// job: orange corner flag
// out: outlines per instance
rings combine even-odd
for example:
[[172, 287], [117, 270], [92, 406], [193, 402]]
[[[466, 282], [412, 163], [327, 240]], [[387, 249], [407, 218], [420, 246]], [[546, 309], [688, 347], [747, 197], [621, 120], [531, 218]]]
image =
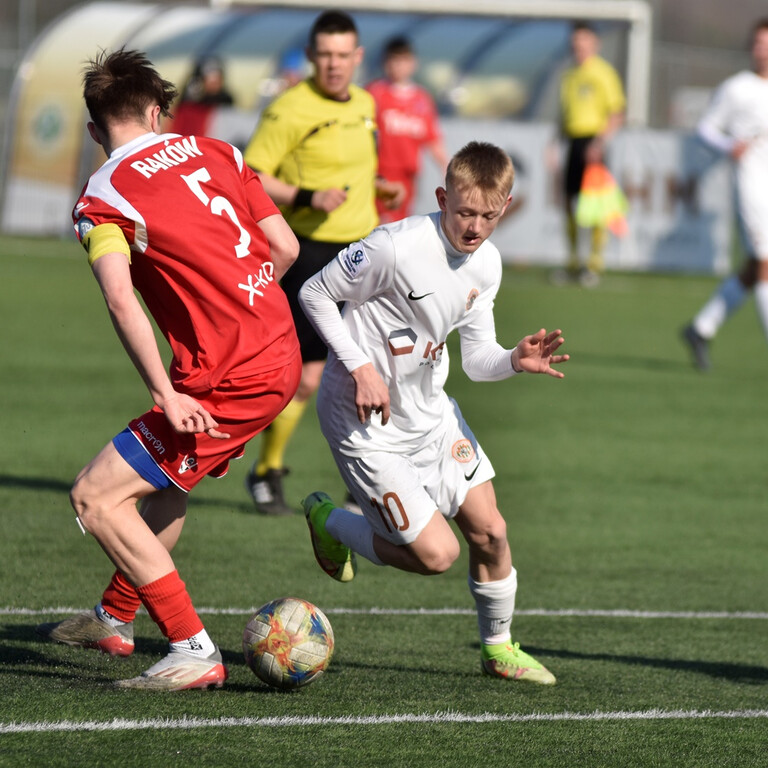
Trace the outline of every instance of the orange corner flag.
[[626, 214], [628, 204], [625, 196], [613, 177], [603, 163], [588, 163], [585, 169], [576, 208], [576, 222], [578, 226], [587, 228], [606, 227], [616, 236], [623, 237], [628, 233]]

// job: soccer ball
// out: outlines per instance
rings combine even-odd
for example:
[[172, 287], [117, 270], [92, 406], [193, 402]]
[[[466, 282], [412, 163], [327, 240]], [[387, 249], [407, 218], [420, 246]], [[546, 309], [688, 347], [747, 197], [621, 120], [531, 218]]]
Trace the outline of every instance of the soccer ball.
[[330, 662], [334, 647], [334, 634], [329, 621], [321, 610], [307, 601], [296, 598], [282, 598], [266, 603], [252, 615], [245, 628], [243, 638], [243, 650], [246, 663], [260, 680], [273, 687], [288, 690], [307, 685], [320, 677]]

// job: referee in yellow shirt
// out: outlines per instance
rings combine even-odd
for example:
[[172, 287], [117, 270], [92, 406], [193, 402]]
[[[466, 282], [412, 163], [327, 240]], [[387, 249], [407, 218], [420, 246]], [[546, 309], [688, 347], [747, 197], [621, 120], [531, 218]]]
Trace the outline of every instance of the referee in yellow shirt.
[[565, 72], [561, 84], [562, 131], [569, 143], [565, 174], [565, 202], [569, 256], [566, 278], [577, 278], [586, 286], [595, 286], [603, 269], [603, 252], [607, 239], [607, 230], [598, 226], [592, 230], [591, 247], [586, 266], [582, 271], [578, 250], [578, 230], [575, 218], [576, 199], [580, 190], [585, 167], [588, 162], [603, 162], [607, 141], [623, 125], [625, 98], [621, 81], [615, 69], [598, 54], [600, 41], [593, 27], [585, 22], [575, 22], [571, 34], [571, 46], [574, 65]]
[[258, 173], [267, 193], [277, 204], [300, 242], [300, 255], [281, 282], [290, 304], [301, 346], [303, 364], [302, 377], [296, 397], [263, 434], [260, 454], [245, 481], [259, 511], [266, 514], [291, 514], [294, 509], [283, 498], [284, 452], [310, 398], [319, 385], [327, 353], [326, 348], [298, 305], [298, 292], [303, 283], [333, 259], [344, 246], [367, 235], [378, 223], [375, 201], [377, 196], [394, 208], [399, 206], [405, 193], [403, 185], [377, 177], [375, 106], [371, 95], [351, 82], [363, 56], [354, 19], [342, 11], [325, 11], [313, 22], [306, 54], [313, 66], [313, 75], [281, 94], [264, 112], [244, 155], [246, 163]]

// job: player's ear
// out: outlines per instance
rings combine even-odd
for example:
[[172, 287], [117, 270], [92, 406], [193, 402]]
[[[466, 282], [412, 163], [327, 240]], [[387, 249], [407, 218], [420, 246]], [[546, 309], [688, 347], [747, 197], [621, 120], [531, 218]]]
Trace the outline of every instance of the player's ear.
[[437, 202], [439, 207], [441, 211], [445, 212], [446, 208], [446, 201], [447, 193], [445, 187], [437, 187], [435, 191]]
[[149, 111], [150, 126], [150, 130], [156, 133], [160, 132], [161, 113], [161, 109], [160, 105], [156, 104]]
[[355, 51], [354, 56], [354, 62], [356, 67], [362, 63], [364, 55], [364, 49], [362, 46], [358, 46]]
[[103, 144], [102, 140], [94, 122], [88, 120], [87, 125], [88, 131], [92, 139], [98, 144]]
[[509, 195], [508, 195], [506, 200], [502, 208], [501, 212], [502, 216], [507, 210], [513, 199], [511, 194]]

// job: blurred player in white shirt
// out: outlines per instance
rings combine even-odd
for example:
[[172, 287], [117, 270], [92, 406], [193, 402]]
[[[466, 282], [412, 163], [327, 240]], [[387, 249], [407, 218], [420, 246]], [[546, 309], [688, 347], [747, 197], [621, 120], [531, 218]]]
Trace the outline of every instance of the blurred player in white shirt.
[[753, 69], [741, 72], [726, 80], [718, 89], [698, 128], [699, 135], [709, 146], [730, 156], [735, 161], [740, 223], [748, 257], [740, 272], [726, 279], [682, 333], [692, 351], [695, 364], [702, 370], [710, 369], [709, 344], [729, 315], [739, 308], [753, 289], [758, 313], [764, 332], [768, 338], [768, 181], [768, 17], [757, 22], [753, 27], [751, 52]]
[[[317, 560], [326, 573], [343, 582], [356, 575], [355, 551], [374, 563], [426, 575], [445, 572], [459, 556], [460, 545], [448, 521], [453, 519], [470, 547], [469, 587], [477, 605], [484, 672], [499, 677], [552, 685], [556, 679], [544, 666], [512, 644], [510, 630], [517, 585], [503, 518], [498, 509], [492, 482], [495, 470], [463, 418], [458, 405], [443, 389], [448, 374], [447, 336], [459, 329], [463, 369], [473, 381], [497, 381], [525, 371], [563, 377], [553, 366], [569, 358], [555, 353], [563, 342], [559, 330], [526, 336], [512, 351], [497, 343], [492, 309], [502, 276], [500, 252], [488, 240], [511, 200], [514, 170], [507, 154], [492, 144], [472, 142], [459, 151], [447, 167], [446, 186], [436, 190], [440, 211], [380, 227], [363, 240], [353, 243], [303, 286], [299, 299], [330, 351], [318, 398], [318, 415], [344, 481], [362, 510], [363, 516], [336, 507], [326, 494], [316, 491], [303, 501]], [[336, 302], [346, 302], [341, 315]]]

